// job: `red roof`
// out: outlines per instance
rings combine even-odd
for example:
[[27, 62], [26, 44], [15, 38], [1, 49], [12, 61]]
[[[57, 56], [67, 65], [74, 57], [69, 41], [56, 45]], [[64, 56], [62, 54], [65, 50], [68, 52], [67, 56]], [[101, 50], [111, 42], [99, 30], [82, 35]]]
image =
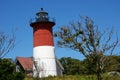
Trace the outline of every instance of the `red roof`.
[[24, 69], [25, 70], [31, 70], [33, 67], [33, 58], [31, 57], [17, 57], [16, 59], [21, 65]]

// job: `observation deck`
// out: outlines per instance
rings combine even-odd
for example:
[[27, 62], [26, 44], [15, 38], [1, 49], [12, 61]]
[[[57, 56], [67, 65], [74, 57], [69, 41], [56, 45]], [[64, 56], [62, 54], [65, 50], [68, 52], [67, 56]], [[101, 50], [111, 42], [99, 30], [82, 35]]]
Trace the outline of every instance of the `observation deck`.
[[44, 8], [41, 8], [41, 11], [37, 13], [36, 14], [36, 18], [32, 18], [30, 21], [30, 26], [34, 25], [32, 24], [41, 23], [51, 23], [55, 24], [55, 19], [53, 18], [51, 18], [47, 15], [49, 14], [42, 9]]

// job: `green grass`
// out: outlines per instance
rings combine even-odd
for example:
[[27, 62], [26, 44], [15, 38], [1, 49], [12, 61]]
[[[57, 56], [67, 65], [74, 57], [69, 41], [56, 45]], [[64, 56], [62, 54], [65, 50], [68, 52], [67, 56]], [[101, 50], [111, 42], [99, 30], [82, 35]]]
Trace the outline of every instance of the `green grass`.
[[[38, 78], [40, 79], [29, 77], [27, 77], [23, 80], [97, 80], [96, 76], [94, 75], [83, 75], [85, 76], [81, 75], [65, 75], [67, 76], [58, 77], [54, 77], [50, 76], [46, 78]], [[103, 75], [103, 80], [120, 80], [120, 76], [113, 76]]]

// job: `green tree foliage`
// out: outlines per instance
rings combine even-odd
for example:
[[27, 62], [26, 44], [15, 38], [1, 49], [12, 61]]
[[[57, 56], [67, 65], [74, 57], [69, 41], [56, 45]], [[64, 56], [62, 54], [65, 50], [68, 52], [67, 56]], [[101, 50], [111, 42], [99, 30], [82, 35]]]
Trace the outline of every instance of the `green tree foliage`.
[[[105, 56], [105, 54], [113, 55], [111, 54], [113, 54], [113, 50], [115, 49], [118, 44], [118, 38], [117, 38], [113, 40], [112, 38], [113, 34], [113, 30], [107, 30], [105, 33], [104, 30], [100, 31], [98, 30], [98, 26], [95, 25], [93, 21], [94, 20], [92, 20], [88, 17], [84, 17], [83, 19], [82, 17], [83, 23], [81, 22], [77, 22], [76, 24], [74, 23], [73, 22], [66, 26], [60, 27], [60, 30], [55, 33], [54, 36], [57, 37], [58, 37], [58, 45], [61, 47], [65, 47], [70, 48], [77, 51], [81, 53], [85, 56], [89, 63], [92, 63], [94, 66], [95, 72], [98, 78], [98, 80], [102, 80], [102, 76], [101, 75], [106, 65], [108, 60]], [[109, 34], [104, 34], [107, 33]]]
[[64, 68], [64, 72], [63, 73], [67, 75], [72, 75], [81, 74], [85, 74], [85, 72], [86, 70], [84, 65], [83, 62], [77, 59], [76, 59], [69, 57], [64, 57], [60, 59], [59, 60], [63, 66]]
[[15, 72], [15, 64], [10, 60], [12, 59], [0, 59], [0, 80], [23, 80], [24, 78], [24, 74], [23, 73]]
[[116, 64], [117, 68], [116, 71], [120, 72], [120, 56], [115, 56], [116, 62], [117, 60], [117, 66]]
[[[63, 66], [64, 68], [64, 72], [62, 72], [66, 75], [77, 75], [75, 74], [84, 75], [89, 75], [93, 74], [94, 76], [96, 69], [94, 68], [96, 68], [94, 63], [90, 63], [87, 59], [81, 60], [76, 59], [69, 57], [63, 57], [60, 59], [59, 60]], [[120, 59], [120, 56], [105, 56], [110, 60], [106, 61], [109, 63], [107, 63], [108, 65], [104, 68], [108, 68], [106, 69], [104, 69], [103, 72], [108, 72], [115, 71], [120, 72], [120, 61], [119, 63]]]
[[[103, 70], [102, 69], [103, 74], [104, 72], [108, 72], [115, 71], [120, 72], [120, 61], [119, 63], [120, 59], [120, 56], [110, 55], [112, 56], [108, 55], [110, 56], [105, 56], [106, 60], [106, 64]], [[90, 70], [87, 70], [87, 74], [94, 74], [96, 70], [95, 67], [96, 69], [95, 62], [90, 63], [86, 58], [85, 60], [84, 58], [83, 63], [87, 64], [85, 66], [85, 67]]]
[[115, 71], [120, 72], [120, 56], [115, 56], [111, 55], [113, 56], [108, 56], [109, 58], [108, 64], [110, 64], [106, 67], [107, 69], [106, 68], [107, 71], [108, 72]]

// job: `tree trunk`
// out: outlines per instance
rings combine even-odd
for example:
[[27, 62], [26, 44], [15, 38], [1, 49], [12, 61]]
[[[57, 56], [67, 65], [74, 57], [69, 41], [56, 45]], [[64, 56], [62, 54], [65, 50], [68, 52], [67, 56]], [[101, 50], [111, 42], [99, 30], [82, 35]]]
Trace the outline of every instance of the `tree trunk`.
[[98, 80], [102, 80], [102, 73], [100, 69], [98, 69], [97, 74], [97, 78]]
[[102, 80], [102, 71], [100, 61], [99, 59], [97, 62], [97, 69], [98, 67], [97, 72], [97, 78], [98, 80]]
[[102, 76], [101, 72], [97, 72], [97, 78], [98, 80], [102, 80]]

